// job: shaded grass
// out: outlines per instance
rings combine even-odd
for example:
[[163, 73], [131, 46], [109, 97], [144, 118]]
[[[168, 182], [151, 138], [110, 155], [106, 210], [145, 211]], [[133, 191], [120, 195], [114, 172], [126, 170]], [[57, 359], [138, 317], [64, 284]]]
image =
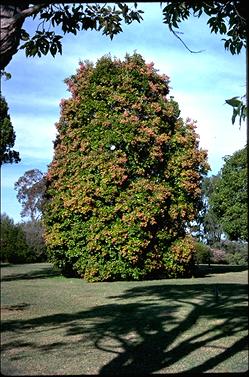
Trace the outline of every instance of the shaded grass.
[[202, 276], [206, 276], [210, 274], [212, 275], [215, 274], [222, 274], [230, 272], [239, 272], [246, 271], [248, 270], [248, 266], [242, 265], [236, 265], [216, 264], [210, 264], [210, 266], [206, 264], [201, 264], [196, 268], [198, 268], [197, 275]]
[[245, 372], [248, 367], [247, 335], [248, 324], [247, 295], [247, 271], [240, 271], [212, 274], [202, 278], [145, 281], [139, 282], [87, 283], [78, 279], [63, 278], [48, 264], [35, 264], [4, 267], [1, 272], [2, 280], [2, 373], [6, 375], [41, 375], [103, 374], [114, 375], [190, 372], [188, 373], [219, 372]]
[[[1, 277], [1, 281], [10, 281], [15, 280], [45, 278], [55, 276], [59, 276], [60, 274], [59, 270], [51, 266], [50, 264], [46, 263], [39, 263], [35, 264], [23, 264], [19, 265], [13, 264], [5, 264], [1, 265]], [[2, 269], [3, 267], [4, 269], [3, 271]]]

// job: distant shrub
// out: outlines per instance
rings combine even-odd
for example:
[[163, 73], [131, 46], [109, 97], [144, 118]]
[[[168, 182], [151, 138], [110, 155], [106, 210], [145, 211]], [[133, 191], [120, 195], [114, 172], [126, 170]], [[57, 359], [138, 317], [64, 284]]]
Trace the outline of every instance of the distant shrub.
[[201, 242], [195, 242], [195, 246], [194, 244], [195, 250], [195, 258], [194, 256], [195, 261], [197, 264], [202, 263], [200, 264], [210, 263], [211, 257], [212, 256], [210, 247], [206, 245]]
[[229, 244], [224, 245], [228, 248], [226, 249], [228, 249], [226, 253], [227, 257], [227, 260], [229, 264], [238, 265], [247, 265], [248, 263], [248, 243], [235, 242], [231, 242], [230, 240]]
[[238, 242], [226, 240], [218, 243], [214, 244], [215, 248], [219, 249], [220, 253], [220, 254], [224, 253], [224, 260], [221, 262], [216, 262], [219, 263], [227, 263], [233, 265], [247, 265], [248, 263], [248, 243], [246, 242]]
[[238, 252], [233, 252], [235, 253], [227, 253], [227, 254], [226, 258], [229, 264], [234, 265], [247, 265], [248, 263], [248, 255], [244, 255]]
[[218, 264], [228, 264], [228, 262], [226, 256], [226, 252], [223, 250], [214, 248], [216, 249], [213, 249], [212, 247], [211, 252], [211, 263]]

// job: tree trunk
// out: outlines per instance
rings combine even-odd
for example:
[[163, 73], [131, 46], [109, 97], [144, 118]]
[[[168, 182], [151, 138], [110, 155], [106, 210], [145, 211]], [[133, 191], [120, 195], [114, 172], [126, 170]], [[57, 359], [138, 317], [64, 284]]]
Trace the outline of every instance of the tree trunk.
[[13, 5], [0, 5], [1, 34], [0, 57], [0, 69], [4, 70], [11, 60], [14, 54], [17, 52], [20, 41], [21, 30], [25, 17], [23, 17], [21, 13], [29, 4], [25, 3], [17, 6]]

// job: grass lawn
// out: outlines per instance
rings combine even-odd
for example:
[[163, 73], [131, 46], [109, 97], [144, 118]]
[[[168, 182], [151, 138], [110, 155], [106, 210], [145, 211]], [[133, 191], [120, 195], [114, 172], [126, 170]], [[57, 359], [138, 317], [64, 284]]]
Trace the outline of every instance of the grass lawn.
[[2, 321], [1, 336], [2, 349], [1, 362], [1, 372], [5, 375], [79, 375], [86, 374], [127, 375], [163, 374], [185, 372], [195, 373], [212, 372], [244, 372], [248, 370], [248, 271], [242, 268], [212, 268], [202, 277], [187, 279], [157, 280], [138, 282], [89, 283], [77, 279], [63, 278], [54, 272], [50, 263], [24, 265], [6, 265], [1, 267], [1, 317]]

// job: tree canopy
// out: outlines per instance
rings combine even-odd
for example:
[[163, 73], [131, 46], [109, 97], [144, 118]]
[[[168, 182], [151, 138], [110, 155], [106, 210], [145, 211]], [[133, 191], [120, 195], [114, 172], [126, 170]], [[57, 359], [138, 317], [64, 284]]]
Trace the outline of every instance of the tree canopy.
[[194, 219], [201, 205], [201, 181], [208, 169], [206, 151], [200, 149], [194, 123], [189, 120], [185, 123], [180, 117], [178, 105], [169, 95], [169, 80], [167, 76], [158, 74], [152, 63], [146, 64], [141, 55], [135, 54], [122, 61], [105, 56], [98, 60], [95, 67], [91, 62], [81, 62], [76, 74], [66, 80], [72, 97], [61, 102], [61, 116], [57, 126], [58, 134], [55, 144], [54, 158], [48, 169], [46, 200], [44, 219], [46, 231], [46, 240], [50, 255], [50, 260], [58, 266], [66, 273], [72, 269], [79, 275], [90, 281], [122, 279], [138, 279], [162, 272], [169, 277], [190, 276], [193, 272], [193, 257], [194, 245], [187, 233], [187, 224]]

